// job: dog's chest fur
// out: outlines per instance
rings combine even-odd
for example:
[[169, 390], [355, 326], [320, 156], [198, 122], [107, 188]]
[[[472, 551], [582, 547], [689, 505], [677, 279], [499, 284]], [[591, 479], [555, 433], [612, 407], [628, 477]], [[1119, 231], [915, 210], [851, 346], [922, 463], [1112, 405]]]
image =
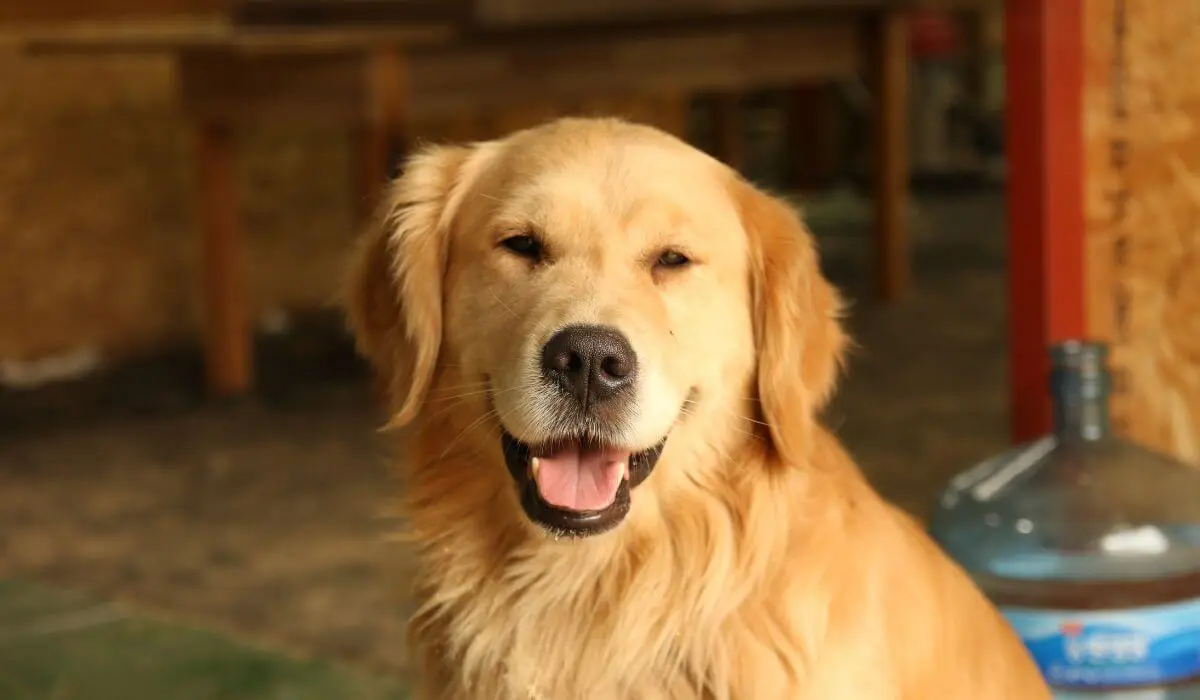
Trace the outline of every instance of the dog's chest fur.
[[[688, 496], [660, 500], [644, 493], [640, 508], [619, 531], [579, 541], [557, 541], [538, 533], [500, 493], [511, 485], [484, 477], [501, 471], [480, 467], [475, 478], [462, 478], [463, 466], [413, 471], [408, 510], [420, 544], [420, 573], [413, 636], [423, 669], [417, 673], [430, 692], [421, 699], [694, 700], [785, 697], [800, 700], [834, 671], [828, 663], [816, 663], [811, 654], [822, 647], [833, 591], [846, 587], [830, 583], [831, 561], [808, 554], [789, 524], [801, 487], [777, 483], [752, 494], [740, 494], [727, 487], [728, 498]], [[840, 532], [833, 522], [816, 531]], [[861, 678], [861, 668], [842, 677]], [[417, 454], [417, 460], [441, 453]]]
[[607, 547], [603, 542], [554, 543], [533, 540], [514, 547], [493, 567], [480, 567], [478, 553], [441, 546], [426, 562], [422, 610], [414, 621], [414, 632], [428, 675], [438, 687], [429, 698], [539, 698], [573, 700], [624, 698], [688, 700], [749, 697], [794, 697], [808, 666], [804, 640], [782, 601], [745, 588], [728, 553], [682, 556], [667, 543], [645, 548], [612, 547], [611, 556], [600, 556], [586, 547]]

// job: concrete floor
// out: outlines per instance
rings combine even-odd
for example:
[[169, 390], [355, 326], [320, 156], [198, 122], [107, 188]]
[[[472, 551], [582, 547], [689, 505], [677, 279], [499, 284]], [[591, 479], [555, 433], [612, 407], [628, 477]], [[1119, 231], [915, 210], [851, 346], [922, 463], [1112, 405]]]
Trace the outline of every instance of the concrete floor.
[[[262, 399], [239, 406], [215, 406], [198, 400], [194, 358], [131, 369], [85, 386], [52, 390], [36, 395], [0, 395], [0, 578], [17, 577], [67, 585], [306, 655], [337, 660], [389, 674], [404, 673], [403, 595], [407, 558], [400, 545], [388, 542], [390, 503], [395, 495], [365, 380], [346, 363], [345, 351], [316, 346], [265, 354]], [[864, 292], [867, 263], [862, 225], [825, 222], [819, 232], [830, 276], [855, 300], [849, 324], [859, 345], [829, 419], [883, 494], [915, 513], [924, 514], [947, 476], [1004, 445], [1006, 439], [1005, 350], [1002, 198], [996, 193], [922, 200], [914, 211], [917, 289], [908, 299], [887, 308], [876, 307]]]

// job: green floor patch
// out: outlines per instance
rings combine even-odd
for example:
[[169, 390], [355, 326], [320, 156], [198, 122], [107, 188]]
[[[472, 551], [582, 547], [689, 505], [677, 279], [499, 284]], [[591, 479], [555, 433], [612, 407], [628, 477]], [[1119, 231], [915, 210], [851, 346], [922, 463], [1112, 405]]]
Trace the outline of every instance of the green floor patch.
[[405, 700], [409, 695], [392, 683], [354, 673], [326, 663], [300, 661], [246, 645], [219, 634], [156, 620], [117, 606], [96, 603], [79, 596], [19, 582], [0, 582], [0, 697], [4, 700]]

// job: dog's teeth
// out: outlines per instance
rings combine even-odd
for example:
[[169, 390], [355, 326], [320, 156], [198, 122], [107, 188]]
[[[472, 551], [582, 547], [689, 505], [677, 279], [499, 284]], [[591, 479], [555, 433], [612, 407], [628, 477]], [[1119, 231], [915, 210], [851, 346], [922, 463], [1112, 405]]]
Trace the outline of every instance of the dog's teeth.
[[538, 471], [540, 466], [540, 459], [535, 457], [531, 459], [530, 466], [530, 472], [532, 477], [536, 479]]

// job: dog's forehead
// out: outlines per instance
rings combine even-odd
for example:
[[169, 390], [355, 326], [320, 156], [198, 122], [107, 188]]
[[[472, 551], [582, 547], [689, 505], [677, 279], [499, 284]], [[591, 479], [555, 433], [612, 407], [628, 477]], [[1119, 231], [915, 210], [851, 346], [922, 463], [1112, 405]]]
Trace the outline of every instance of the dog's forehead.
[[514, 155], [506, 203], [514, 216], [530, 218], [543, 225], [552, 226], [557, 222], [576, 224], [581, 217], [602, 218], [623, 226], [666, 228], [701, 223], [728, 228], [737, 226], [737, 214], [726, 186], [727, 176], [716, 161], [684, 144], [668, 140], [617, 138], [580, 141], [551, 149], [519, 149]]

